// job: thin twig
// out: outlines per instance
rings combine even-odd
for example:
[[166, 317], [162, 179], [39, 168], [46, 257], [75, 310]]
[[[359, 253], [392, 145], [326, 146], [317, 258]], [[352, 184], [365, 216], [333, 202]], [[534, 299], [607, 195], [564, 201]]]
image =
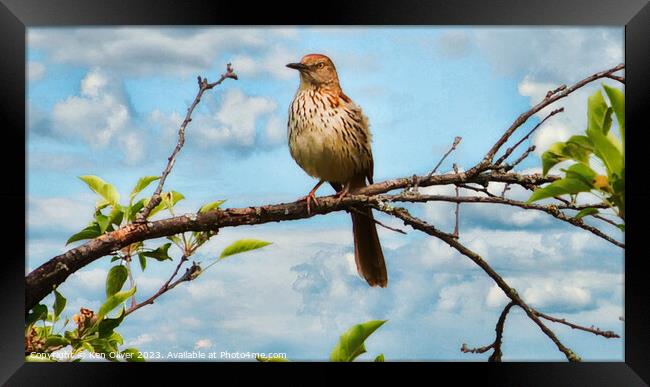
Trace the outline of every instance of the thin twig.
[[460, 143], [462, 139], [462, 137], [458, 136], [456, 136], [452, 145], [450, 148], [443, 156], [439, 161], [434, 168], [428, 175], [428, 177], [429, 177], [433, 176], [442, 163], [450, 153], [454, 151]]
[[525, 159], [536, 149], [536, 145], [533, 145], [528, 148], [514, 163], [503, 166], [506, 171], [510, 171], [511, 170], [518, 165]]
[[513, 301], [510, 301], [505, 307], [502, 311], [495, 327], [496, 335], [495, 341], [486, 346], [477, 348], [468, 348], [464, 342], [460, 350], [465, 353], [482, 353], [486, 352], [491, 349], [495, 349], [494, 350], [493, 354], [489, 357], [488, 362], [500, 362], [502, 357], [502, 352], [501, 348], [504, 328], [506, 318], [511, 308], [517, 304]]
[[614, 74], [610, 74], [606, 76], [606, 77], [617, 81], [623, 84], [625, 84], [625, 77], [613, 75]]
[[[459, 217], [460, 205], [460, 201], [456, 201], [455, 215], [455, 219], [454, 236], [458, 237], [459, 235]], [[456, 198], [460, 198], [459, 192], [459, 188], [456, 184], [455, 189]], [[459, 169], [458, 170], [458, 166], [455, 162], [453, 165], [453, 169], [455, 173], [458, 173]]]
[[[397, 228], [392, 227], [385, 224], [381, 222], [373, 217], [371, 220], [378, 225], [387, 229], [393, 231], [406, 235], [407, 234], [404, 230]], [[362, 211], [356, 208], [350, 206], [349, 210], [363, 216], [368, 217], [368, 215]]]
[[564, 319], [556, 318], [535, 310], [534, 312], [540, 317], [550, 321], [566, 325], [574, 329], [580, 330], [588, 332], [607, 338], [620, 338], [619, 335], [612, 331], [604, 331], [596, 327], [586, 327], [582, 326], [569, 322]]
[[177, 154], [180, 152], [185, 142], [185, 131], [188, 125], [192, 120], [191, 116], [197, 105], [200, 103], [202, 95], [207, 91], [222, 83], [226, 79], [238, 79], [237, 75], [234, 73], [230, 63], [227, 63], [226, 72], [215, 82], [209, 84], [205, 78], [198, 77], [198, 83], [199, 89], [194, 100], [188, 109], [185, 117], [178, 131], [178, 141], [172, 153], [168, 158], [167, 164], [161, 175], [153, 195], [146, 205], [136, 217], [136, 222], [144, 222], [155, 207], [160, 203], [162, 190], [165, 182], [175, 163]]
[[171, 281], [175, 278], [181, 267], [188, 259], [184, 254], [180, 260], [171, 276], [169, 278], [159, 289], [156, 293], [141, 303], [132, 305], [126, 312], [125, 316], [130, 314], [142, 307], [149, 304], [153, 304], [155, 300], [163, 294], [171, 289], [177, 285], [177, 283], [170, 285]]
[[503, 156], [500, 157], [494, 164], [494, 165], [498, 166], [506, 160], [518, 146], [526, 140], [546, 121], [553, 116], [559, 113], [564, 111], [563, 107], [556, 109], [551, 112], [543, 119], [532, 128], [527, 134], [511, 147], [507, 149]]
[[502, 193], [501, 191], [500, 197], [505, 199], [505, 195], [508, 190], [510, 190], [510, 185], [506, 183], [503, 188]]

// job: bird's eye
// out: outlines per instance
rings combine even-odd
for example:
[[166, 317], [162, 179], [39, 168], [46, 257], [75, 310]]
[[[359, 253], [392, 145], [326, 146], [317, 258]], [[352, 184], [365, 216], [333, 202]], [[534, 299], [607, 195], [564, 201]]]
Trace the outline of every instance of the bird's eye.
[[325, 66], [324, 63], [318, 63], [317, 68], [320, 69], [321, 69]]

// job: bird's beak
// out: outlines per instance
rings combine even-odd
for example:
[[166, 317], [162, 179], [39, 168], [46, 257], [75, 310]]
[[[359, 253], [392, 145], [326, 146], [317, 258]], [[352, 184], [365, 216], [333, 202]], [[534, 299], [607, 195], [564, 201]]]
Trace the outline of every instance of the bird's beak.
[[301, 71], [307, 70], [308, 68], [309, 67], [301, 63], [290, 63], [286, 65], [289, 68], [295, 69]]

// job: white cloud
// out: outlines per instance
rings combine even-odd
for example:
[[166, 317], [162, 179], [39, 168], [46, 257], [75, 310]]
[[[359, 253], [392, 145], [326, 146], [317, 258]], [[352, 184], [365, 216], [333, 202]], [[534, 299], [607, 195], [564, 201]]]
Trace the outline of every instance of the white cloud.
[[[523, 76], [518, 87], [520, 94], [530, 98], [531, 107], [543, 100], [547, 92], [563, 84], [570, 85], [594, 73], [621, 63], [624, 59], [623, 28], [499, 28], [483, 29], [474, 33], [476, 45], [488, 59], [497, 73], [508, 75]], [[537, 146], [536, 153], [541, 154], [554, 142], [561, 141], [586, 129], [586, 98], [599, 88], [601, 82], [596, 82], [577, 91], [537, 113], [538, 118], [543, 118], [552, 110], [562, 106], [566, 111], [553, 117], [539, 129], [533, 138], [533, 144]], [[622, 87], [616, 81], [601, 81], [617, 87]]]
[[42, 62], [34, 61], [29, 61], [27, 67], [27, 76], [29, 81], [37, 81], [41, 79], [45, 73], [45, 67]]
[[225, 94], [218, 110], [214, 116], [219, 127], [199, 125], [197, 132], [203, 144], [233, 144], [241, 146], [251, 146], [255, 143], [256, 135], [256, 121], [261, 117], [275, 111], [277, 107], [277, 103], [271, 99], [265, 97], [253, 96], [254, 97], [246, 96], [240, 89], [230, 89]]
[[265, 135], [266, 141], [269, 145], [273, 145], [284, 144], [287, 140], [287, 126], [285, 121], [281, 120], [279, 116], [274, 114], [268, 119], [267, 124], [265, 128]]
[[[274, 114], [277, 109], [277, 103], [271, 98], [259, 96], [249, 96], [239, 89], [228, 89], [220, 99], [215, 111], [210, 113], [195, 113], [192, 120], [192, 136], [187, 140], [202, 148], [206, 148], [214, 146], [233, 147], [237, 149], [250, 149], [259, 144], [271, 146], [279, 145], [286, 136], [280, 133], [282, 124], [278, 116]], [[156, 109], [149, 116], [149, 121], [160, 127], [162, 135], [166, 138], [174, 136], [183, 118], [176, 112], [166, 115]], [[258, 126], [260, 131], [263, 135], [258, 134]]]
[[30, 196], [28, 198], [27, 221], [28, 229], [32, 230], [36, 229], [53, 228], [58, 230], [73, 231], [78, 231], [85, 227], [88, 221], [95, 203], [92, 199], [86, 199], [83, 197], [75, 199], [60, 197], [43, 198]]
[[211, 340], [206, 338], [204, 338], [196, 341], [194, 348], [196, 350], [201, 350], [210, 349], [213, 345]]
[[157, 338], [153, 335], [148, 333], [145, 333], [138, 335], [135, 339], [128, 341], [128, 345], [138, 347], [152, 342]]
[[295, 71], [286, 67], [286, 64], [298, 61], [300, 55], [298, 51], [288, 49], [282, 46], [276, 45], [272, 45], [264, 55], [254, 58], [248, 55], [238, 55], [233, 58], [232, 63], [238, 74], [245, 76], [271, 75], [275, 78], [282, 79], [290, 79], [296, 76]]
[[592, 73], [617, 64], [623, 61], [623, 28], [568, 28], [528, 27], [510, 28], [495, 27], [479, 29], [473, 32], [473, 37], [476, 44], [498, 73], [510, 75], [527, 74], [539, 81], [564, 83], [568, 81], [580, 79]]
[[78, 271], [71, 275], [69, 280], [70, 282], [69, 286], [78, 285], [88, 291], [96, 291], [104, 288], [107, 274], [108, 273], [105, 269], [96, 268], [94, 269], [86, 270], [82, 270]]
[[[518, 277], [509, 277], [505, 279], [522, 297], [528, 304], [543, 312], [573, 312], [594, 309], [598, 298], [601, 302], [608, 299], [617, 299], [623, 292], [623, 276], [619, 274], [589, 270], [589, 271], [574, 270], [561, 272], [551, 271], [544, 274], [529, 273]], [[486, 298], [486, 304], [491, 307], [502, 307], [508, 300], [499, 287], [495, 284], [490, 289]]]
[[[207, 76], [205, 72], [214, 68], [216, 58], [226, 53], [234, 52], [238, 53], [252, 50], [264, 53], [268, 51], [266, 63], [261, 64], [273, 74], [280, 74], [281, 70], [271, 69], [276, 63], [274, 59], [277, 55], [270, 43], [285, 40], [291, 41], [295, 36], [293, 29], [272, 27], [264, 28], [214, 27], [203, 28], [165, 27], [134, 27], [57, 29], [41, 28], [29, 29], [27, 38], [29, 46], [47, 53], [55, 62], [92, 67], [100, 66], [127, 75], [177, 75], [184, 76], [201, 74]], [[244, 72], [252, 69], [242, 62]], [[218, 71], [222, 71], [222, 64], [218, 64]]]
[[122, 150], [125, 162], [129, 164], [135, 163], [143, 158], [142, 141], [142, 131], [135, 126], [133, 114], [129, 106], [127, 97], [122, 87], [121, 81], [98, 68], [89, 71], [81, 82], [79, 95], [69, 97], [53, 106], [51, 118], [53, 132], [64, 137], [81, 139], [94, 148], [99, 149], [115, 144]]

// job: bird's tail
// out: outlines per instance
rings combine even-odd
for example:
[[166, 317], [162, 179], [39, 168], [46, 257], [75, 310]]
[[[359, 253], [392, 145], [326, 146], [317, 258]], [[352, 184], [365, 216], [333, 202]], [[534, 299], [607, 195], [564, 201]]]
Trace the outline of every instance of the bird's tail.
[[[371, 286], [375, 286], [386, 287], [388, 279], [386, 266], [371, 208], [356, 207], [356, 211], [350, 211], [352, 219], [355, 254], [355, 260], [358, 272], [368, 283]], [[354, 186], [350, 188], [352, 192], [356, 188], [360, 188], [358, 183]], [[365, 186], [365, 178], [361, 186]]]

